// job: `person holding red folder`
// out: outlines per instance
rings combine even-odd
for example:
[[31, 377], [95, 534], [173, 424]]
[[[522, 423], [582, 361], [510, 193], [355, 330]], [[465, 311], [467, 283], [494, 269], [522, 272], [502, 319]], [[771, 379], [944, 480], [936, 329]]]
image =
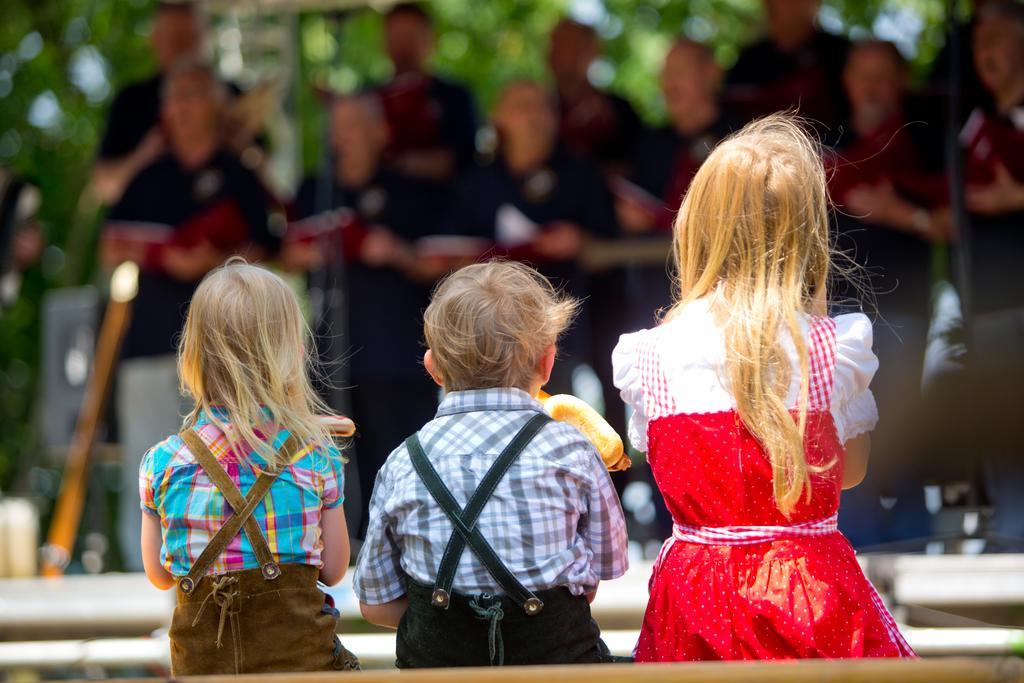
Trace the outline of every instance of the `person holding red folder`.
[[974, 31], [974, 64], [993, 105], [976, 109], [960, 133], [966, 159], [966, 205], [971, 214], [971, 294], [974, 313], [971, 350], [972, 384], [968, 393], [971, 412], [964, 423], [975, 425], [974, 446], [988, 457], [989, 496], [994, 508], [993, 531], [1008, 537], [1024, 538], [1024, 503], [1019, 493], [1024, 485], [1024, 437], [1018, 423], [1024, 395], [1024, 193], [1024, 6], [1017, 2], [992, 0], [979, 10]]
[[[141, 270], [131, 323], [124, 339], [118, 377], [117, 410], [121, 442], [124, 452], [126, 492], [134, 491], [139, 461], [148, 446], [178, 429], [185, 406], [178, 390], [174, 354], [191, 296], [202, 277], [235, 252], [255, 258], [276, 252], [279, 238], [268, 228], [267, 194], [256, 176], [223, 147], [222, 119], [227, 92], [210, 67], [191, 61], [176, 66], [165, 79], [160, 116], [168, 141], [167, 151], [138, 173], [109, 214], [101, 241], [101, 261], [109, 269], [126, 260], [138, 263]], [[124, 495], [121, 513], [122, 550], [130, 568], [138, 568], [140, 515], [138, 498]]]
[[564, 18], [557, 22], [550, 33], [546, 57], [549, 70], [553, 81], [559, 116], [560, 140], [570, 151], [594, 162], [606, 173], [622, 171], [629, 160], [630, 151], [642, 129], [642, 123], [630, 103], [621, 96], [597, 88], [591, 81], [589, 76], [592, 65], [601, 55], [601, 41], [594, 27], [568, 18]]
[[[859, 488], [844, 493], [840, 525], [855, 546], [860, 547], [927, 536], [931, 530], [930, 516], [924, 506], [922, 437], [926, 410], [922, 392], [922, 375], [930, 316], [931, 256], [934, 244], [945, 242], [945, 222], [940, 213], [931, 209], [935, 189], [944, 190], [940, 173], [925, 164], [925, 125], [908, 123], [904, 113], [909, 75], [906, 63], [894, 44], [879, 40], [863, 40], [852, 45], [842, 79], [852, 110], [834, 149], [825, 155], [830, 194], [838, 209], [834, 215], [838, 248], [859, 266], [853, 278], [837, 278], [836, 303], [838, 309], [878, 314], [873, 347], [880, 360], [880, 369], [874, 381], [881, 420], [873, 438], [878, 465]], [[881, 497], [896, 501], [883, 507]]]
[[[557, 111], [547, 92], [536, 81], [518, 80], [504, 85], [491, 116], [500, 143], [491, 162], [478, 165], [459, 180], [447, 226], [459, 234], [494, 240], [495, 246], [489, 253], [536, 264], [539, 271], [555, 284], [582, 298], [588, 295], [590, 282], [577, 261], [587, 238], [613, 235], [614, 217], [608, 194], [594, 165], [559, 144]], [[584, 311], [579, 327], [572, 329], [561, 347], [564, 358], [555, 369], [554, 393], [569, 392], [573, 368], [587, 355], [587, 341], [582, 333], [590, 311]], [[602, 317], [606, 311], [594, 311]]]
[[[669, 239], [671, 224], [692, 178], [711, 150], [735, 125], [719, 101], [722, 72], [709, 46], [682, 37], [673, 43], [666, 54], [660, 77], [660, 84], [668, 119], [665, 125], [646, 131], [633, 151], [630, 176], [612, 178], [609, 183], [615, 202], [615, 209], [621, 234], [634, 239], [647, 238]], [[604, 315], [593, 333], [596, 357], [609, 358], [621, 332], [652, 324], [659, 310], [671, 304], [670, 282], [665, 278], [665, 264], [628, 266], [618, 296], [622, 303], [611, 310], [622, 311], [612, 325]], [[610, 365], [601, 364], [602, 385], [605, 389], [606, 418], [621, 432], [625, 430], [625, 411], [612, 382]]]
[[[362, 539], [367, 523], [367, 513], [376, 475], [394, 445], [395, 434], [411, 433], [435, 412], [438, 392], [422, 368], [421, 315], [428, 301], [430, 285], [441, 272], [432, 270], [426, 260], [419, 258], [414, 246], [418, 239], [436, 234], [448, 194], [445, 185], [408, 176], [387, 163], [390, 132], [380, 100], [373, 94], [337, 98], [330, 108], [331, 148], [334, 165], [334, 181], [324, 199], [316, 196], [323, 183], [314, 177], [302, 184], [293, 205], [294, 222], [290, 223], [282, 259], [293, 268], [317, 269], [329, 259], [343, 258], [346, 322], [341, 331], [325, 323], [318, 328], [320, 354], [329, 370], [345, 362], [347, 373], [345, 384], [358, 430], [353, 441], [363, 508], [361, 530], [352, 530]], [[305, 240], [306, 227], [317, 220], [335, 223], [336, 236], [320, 242]]]
[[428, 61], [436, 45], [432, 17], [420, 3], [404, 2], [396, 4], [387, 11], [384, 22], [384, 47], [393, 69], [392, 78], [372, 91], [380, 100], [389, 132], [388, 146], [386, 151], [387, 163], [406, 176], [432, 181], [448, 181], [473, 162], [477, 124], [475, 106], [471, 93], [461, 84], [431, 73]]

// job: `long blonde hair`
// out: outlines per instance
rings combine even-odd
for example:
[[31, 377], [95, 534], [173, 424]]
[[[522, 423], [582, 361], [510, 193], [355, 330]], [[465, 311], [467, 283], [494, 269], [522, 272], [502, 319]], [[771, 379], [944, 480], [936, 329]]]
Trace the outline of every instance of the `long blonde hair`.
[[[810, 472], [819, 470], [808, 465], [804, 445], [809, 399], [809, 357], [801, 325], [808, 314], [823, 314], [830, 261], [827, 188], [819, 147], [795, 117], [777, 113], [753, 122], [715, 147], [694, 177], [674, 223], [674, 253], [677, 269], [675, 302], [666, 315], [668, 319], [692, 301], [706, 297], [724, 333], [728, 381], [742, 422], [766, 451], [772, 465], [775, 501], [782, 512], [789, 515], [804, 493], [810, 499]], [[784, 331], [793, 339], [799, 361], [800, 379], [796, 420], [786, 403], [792, 380], [792, 366], [783, 344]]]
[[193, 295], [178, 352], [178, 369], [182, 391], [195, 399], [195, 406], [184, 422], [186, 429], [195, 425], [202, 411], [224, 432], [237, 456], [244, 459], [249, 452], [257, 452], [268, 466], [278, 468], [288, 465], [272, 446], [273, 432], [266, 441], [256, 433], [271, 428], [286, 428], [303, 444], [329, 444], [330, 436], [317, 415], [329, 412], [310, 384], [309, 373], [313, 356], [311, 338], [294, 293], [279, 276], [236, 257], [206, 276]]

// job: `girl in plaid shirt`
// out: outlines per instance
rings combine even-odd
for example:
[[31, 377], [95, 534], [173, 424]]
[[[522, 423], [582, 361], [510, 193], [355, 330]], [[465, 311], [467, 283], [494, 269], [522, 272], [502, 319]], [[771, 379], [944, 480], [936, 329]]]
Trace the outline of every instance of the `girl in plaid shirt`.
[[170, 630], [173, 674], [189, 675], [354, 668], [357, 664], [335, 637], [338, 614], [316, 583], [337, 584], [347, 569], [350, 547], [342, 506], [343, 462], [328, 433], [330, 421], [316, 415], [326, 410], [307, 381], [307, 331], [295, 296], [279, 276], [235, 258], [205, 278], [193, 296], [179, 350], [179, 373], [182, 387], [196, 402], [180, 433], [169, 437], [146, 452], [140, 471], [140, 495], [144, 514], [142, 542], [144, 568], [151, 582], [161, 590], [177, 586], [177, 606]]
[[425, 314], [426, 369], [446, 393], [435, 418], [393, 452], [378, 475], [371, 502], [368, 533], [357, 564], [353, 586], [366, 619], [398, 630], [396, 645], [398, 667], [602, 662], [611, 659], [588, 609], [600, 581], [617, 578], [625, 572], [627, 538], [622, 509], [604, 465], [592, 444], [574, 427], [551, 421], [534, 397], [549, 378], [555, 358], [555, 341], [573, 317], [577, 302], [559, 298], [547, 280], [525, 265], [494, 262], [469, 266], [453, 274], [438, 287]]

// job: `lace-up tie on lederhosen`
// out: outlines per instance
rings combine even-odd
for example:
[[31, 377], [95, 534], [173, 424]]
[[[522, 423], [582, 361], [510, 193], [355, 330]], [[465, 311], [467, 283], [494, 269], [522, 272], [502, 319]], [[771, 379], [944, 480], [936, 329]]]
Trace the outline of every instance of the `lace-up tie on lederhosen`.
[[[176, 675], [198, 675], [356, 669], [359, 661], [342, 646], [336, 635], [338, 613], [317, 586], [319, 568], [308, 564], [279, 564], [253, 514], [280, 472], [262, 471], [248, 493], [244, 496], [196, 432], [188, 429], [179, 434], [201, 468], [234, 511], [206, 546], [185, 577], [178, 579], [177, 604], [170, 630], [172, 671]], [[245, 532], [260, 567], [216, 575], [206, 574], [240, 531]], [[290, 437], [281, 450], [290, 461], [301, 445]]]

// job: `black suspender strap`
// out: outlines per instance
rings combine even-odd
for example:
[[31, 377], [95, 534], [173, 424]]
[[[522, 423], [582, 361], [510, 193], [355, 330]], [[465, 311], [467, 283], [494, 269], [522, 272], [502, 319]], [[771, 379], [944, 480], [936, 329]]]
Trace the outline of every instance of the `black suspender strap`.
[[467, 544], [505, 593], [532, 616], [542, 611], [543, 603], [517, 579], [501, 560], [476, 525], [479, 515], [500, 481], [525, 448], [551, 418], [545, 414], [539, 413], [532, 417], [501, 453], [483, 478], [463, 509], [442, 481], [436, 470], [427, 458], [417, 435], [408, 438], [406, 444], [413, 466], [431, 494], [454, 525], [454, 530], [442, 558], [431, 601], [435, 607], [447, 608], [458, 564]]

